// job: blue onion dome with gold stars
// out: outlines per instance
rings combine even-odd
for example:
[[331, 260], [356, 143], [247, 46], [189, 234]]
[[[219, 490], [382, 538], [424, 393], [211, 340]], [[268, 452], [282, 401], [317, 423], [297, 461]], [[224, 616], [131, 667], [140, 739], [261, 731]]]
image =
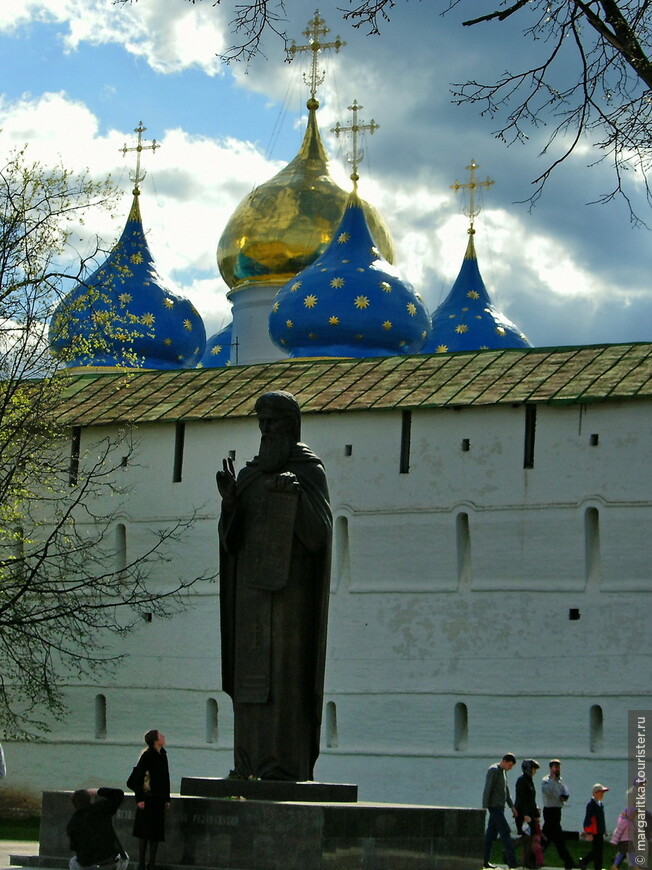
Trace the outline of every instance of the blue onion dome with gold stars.
[[131, 209], [122, 235], [104, 263], [87, 279], [78, 284], [59, 304], [51, 320], [49, 334], [51, 349], [66, 367], [171, 369], [195, 367], [205, 351], [206, 336], [203, 320], [190, 301], [166, 289], [157, 273], [143, 230], [139, 202], [139, 193], [136, 187]]
[[479, 270], [474, 243], [474, 231], [472, 227], [469, 231], [469, 239], [460, 272], [448, 295], [435, 311], [432, 317], [432, 328], [430, 337], [421, 353], [444, 353], [448, 352], [504, 348], [523, 348], [533, 346], [518, 327], [495, 308], [487, 291]]
[[[241, 202], [230, 219], [219, 241], [217, 255], [219, 269], [228, 287], [234, 289], [253, 283], [265, 283], [280, 286], [309, 265], [323, 252], [333, 236], [345, 210], [348, 193], [336, 184], [329, 174], [328, 161], [320, 136], [316, 119], [317, 99], [311, 98], [308, 102], [309, 115], [307, 129], [298, 155], [273, 178], [257, 187]], [[365, 202], [363, 207], [380, 251], [388, 262], [393, 262], [394, 252], [389, 230], [378, 212]]]
[[430, 324], [427, 309], [410, 284], [400, 278], [395, 268], [382, 257], [368, 226], [360, 199], [354, 191], [333, 239], [321, 256], [310, 266], [292, 279], [277, 293], [269, 320], [269, 331], [273, 342], [292, 357], [364, 357], [418, 353], [429, 334]]
[[232, 320], [228, 325], [207, 339], [204, 353], [198, 364], [198, 368], [219, 368], [231, 365], [230, 356], [231, 358], [232, 332], [233, 325]]

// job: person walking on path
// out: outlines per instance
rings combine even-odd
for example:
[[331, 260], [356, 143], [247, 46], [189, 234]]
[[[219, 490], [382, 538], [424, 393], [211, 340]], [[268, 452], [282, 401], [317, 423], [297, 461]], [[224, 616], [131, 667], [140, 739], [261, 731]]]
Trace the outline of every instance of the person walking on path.
[[543, 808], [543, 835], [547, 842], [544, 846], [544, 851], [550, 843], [554, 844], [560, 859], [564, 864], [565, 870], [572, 870], [576, 866], [566, 844], [561, 822], [563, 808], [569, 797], [569, 791], [562, 779], [561, 772], [561, 763], [559, 759], [552, 759], [549, 763], [549, 774], [542, 779], [541, 787]]
[[489, 817], [485, 835], [483, 868], [495, 868], [490, 862], [493, 843], [500, 836], [503, 845], [504, 855], [509, 868], [515, 868], [517, 864], [509, 826], [505, 817], [505, 805], [509, 806], [513, 815], [517, 814], [510, 794], [506, 775], [516, 762], [515, 756], [511, 753], [506, 753], [499, 762], [490, 766], [487, 771], [482, 801], [483, 808], [488, 810]]
[[146, 747], [143, 751], [127, 782], [128, 787], [133, 789], [137, 806], [133, 829], [133, 836], [139, 839], [139, 853], [138, 870], [145, 870], [148, 844], [149, 844], [149, 857], [148, 870], [154, 870], [159, 842], [165, 841], [165, 814], [170, 805], [170, 781], [167, 754], [165, 748], [165, 736], [159, 731], [154, 729], [147, 732], [144, 737]]
[[579, 862], [580, 870], [584, 870], [590, 862], [593, 862], [594, 870], [603, 870], [603, 841], [606, 828], [603, 801], [604, 794], [610, 789], [597, 782], [593, 787], [591, 800], [587, 803], [583, 827], [585, 837], [591, 844], [590, 850]]
[[527, 759], [522, 762], [522, 774], [516, 782], [515, 795], [516, 821], [517, 831], [523, 835], [523, 866], [527, 868], [537, 868], [543, 866], [543, 852], [541, 843], [540, 813], [536, 800], [536, 791], [533, 778], [540, 767], [539, 763], [533, 759]]

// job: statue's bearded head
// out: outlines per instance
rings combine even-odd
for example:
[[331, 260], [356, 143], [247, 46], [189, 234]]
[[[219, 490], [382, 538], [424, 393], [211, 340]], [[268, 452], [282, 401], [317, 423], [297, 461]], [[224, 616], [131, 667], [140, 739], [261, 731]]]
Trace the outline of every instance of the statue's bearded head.
[[290, 393], [278, 391], [264, 394], [257, 400], [255, 408], [261, 433], [261, 441], [258, 459], [262, 471], [270, 473], [286, 470], [292, 448], [300, 439], [300, 412], [298, 404]]

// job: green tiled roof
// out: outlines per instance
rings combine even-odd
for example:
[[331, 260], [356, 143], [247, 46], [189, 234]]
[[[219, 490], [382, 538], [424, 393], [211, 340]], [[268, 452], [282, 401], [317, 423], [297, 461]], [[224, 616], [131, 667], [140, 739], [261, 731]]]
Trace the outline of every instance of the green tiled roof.
[[509, 403], [585, 403], [652, 397], [652, 343], [551, 348], [489, 350], [463, 353], [358, 359], [306, 359], [228, 368], [96, 374], [61, 374], [69, 379], [61, 414], [71, 425], [96, 425], [241, 417], [253, 413], [254, 402], [261, 393], [275, 389], [288, 390], [296, 396], [304, 413], [494, 405]]

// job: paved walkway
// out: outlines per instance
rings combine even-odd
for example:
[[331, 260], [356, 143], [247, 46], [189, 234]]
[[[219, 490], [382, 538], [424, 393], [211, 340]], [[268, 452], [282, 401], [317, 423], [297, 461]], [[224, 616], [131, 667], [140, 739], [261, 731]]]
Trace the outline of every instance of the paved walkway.
[[11, 866], [9, 859], [10, 854], [19, 855], [31, 855], [38, 854], [38, 841], [32, 841], [0, 840], [0, 870]]
[[[34, 841], [18, 841], [0, 840], [0, 870], [11, 867], [9, 859], [10, 854], [19, 855], [33, 855], [38, 854], [38, 842]], [[559, 870], [559, 868], [548, 868], [544, 866], [539, 870]], [[498, 867], [505, 868], [506, 865], [498, 865]], [[479, 870], [481, 867], [481, 860], [478, 864]], [[39, 868], [39, 870], [47, 870], [47, 868]]]

